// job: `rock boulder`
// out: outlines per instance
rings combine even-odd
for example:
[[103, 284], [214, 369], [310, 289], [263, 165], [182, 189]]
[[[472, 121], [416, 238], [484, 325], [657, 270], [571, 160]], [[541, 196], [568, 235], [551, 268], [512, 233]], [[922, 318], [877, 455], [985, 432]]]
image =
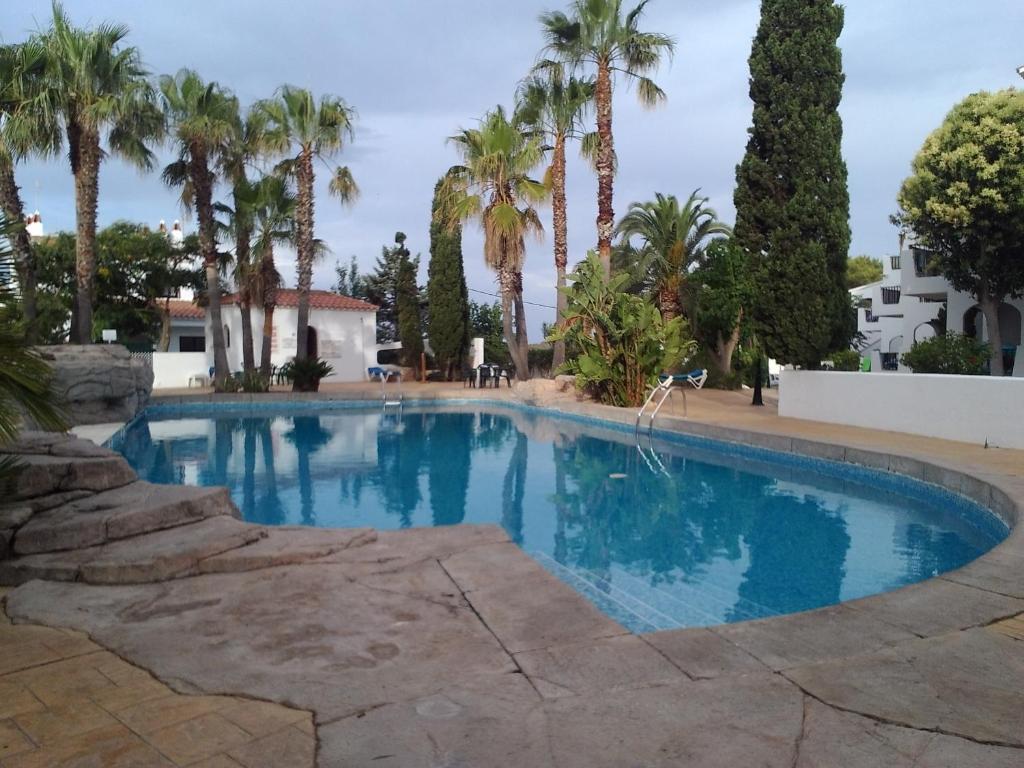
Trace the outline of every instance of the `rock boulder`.
[[40, 348], [43, 355], [54, 367], [54, 389], [64, 400], [69, 418], [73, 425], [121, 422], [130, 420], [146, 405], [152, 390], [153, 374], [151, 363], [140, 357], [132, 357], [125, 347], [118, 345], [63, 345]]

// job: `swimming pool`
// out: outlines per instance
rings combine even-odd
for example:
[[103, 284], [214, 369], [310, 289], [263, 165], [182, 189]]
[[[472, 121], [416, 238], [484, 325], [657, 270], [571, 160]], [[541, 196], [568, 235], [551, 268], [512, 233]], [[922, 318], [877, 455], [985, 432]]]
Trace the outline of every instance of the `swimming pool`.
[[154, 482], [228, 486], [245, 520], [268, 525], [297, 524], [325, 527], [369, 526], [384, 529], [476, 523], [499, 523], [521, 548], [619, 622], [636, 632], [727, 623], [817, 608], [926, 579], [969, 562], [1002, 540], [1009, 530], [994, 514], [957, 495], [908, 478], [849, 465], [672, 434], [637, 444], [630, 429], [526, 408], [479, 404], [412, 406], [383, 413], [379, 405], [294, 403], [277, 406], [154, 406], [112, 442], [143, 478]]

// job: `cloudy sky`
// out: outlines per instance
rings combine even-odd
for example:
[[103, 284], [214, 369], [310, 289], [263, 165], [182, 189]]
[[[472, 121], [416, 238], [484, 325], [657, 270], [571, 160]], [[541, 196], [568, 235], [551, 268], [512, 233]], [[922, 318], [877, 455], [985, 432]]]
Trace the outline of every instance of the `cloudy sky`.
[[[516, 86], [533, 62], [540, 44], [537, 16], [563, 0], [299, 0], [293, 3], [263, 0], [177, 0], [171, 4], [126, 0], [66, 0], [65, 6], [77, 24], [108, 20], [126, 23], [149, 68], [157, 75], [188, 67], [233, 89], [245, 103], [269, 95], [285, 81], [342, 96], [358, 110], [357, 139], [338, 160], [350, 166], [363, 194], [355, 205], [344, 210], [320, 188], [316, 231], [334, 251], [316, 270], [317, 287], [331, 287], [334, 262], [356, 255], [365, 272], [398, 229], [407, 233], [411, 250], [424, 252], [420, 279], [425, 280], [431, 193], [435, 181], [457, 159], [445, 139], [498, 103], [509, 105]], [[974, 90], [1003, 88], [1020, 82], [1013, 70], [1024, 61], [1024, 2], [1013, 0], [848, 0], [841, 44], [847, 80], [841, 109], [851, 194], [852, 252], [880, 256], [895, 250], [896, 236], [887, 219], [915, 151], [954, 103]], [[747, 57], [758, 20], [758, 0], [651, 0], [642, 26], [675, 36], [677, 56], [656, 75], [670, 100], [656, 111], [641, 110], [631, 92], [619, 87], [615, 102], [615, 135], [620, 168], [616, 184], [616, 213], [658, 191], [684, 196], [699, 186], [725, 221], [732, 223], [734, 171], [744, 149], [751, 108], [747, 94]], [[144, 175], [111, 160], [101, 175], [100, 225], [122, 218], [153, 223], [182, 216], [175, 194], [164, 188], [156, 174]], [[74, 228], [72, 177], [64, 163], [29, 163], [18, 170], [27, 206], [41, 210], [48, 231]], [[572, 157], [569, 169], [570, 260], [578, 260], [595, 244], [596, 181], [583, 163]], [[0, 15], [0, 40], [13, 43], [48, 23], [49, 0], [20, 0]], [[525, 278], [528, 301], [553, 305], [554, 269], [548, 240], [530, 243]], [[470, 289], [493, 293], [495, 279], [482, 265], [481, 235], [471, 225], [465, 234], [464, 252]], [[532, 337], [553, 311], [530, 307]], [[292, 263], [282, 269], [293, 280]]]

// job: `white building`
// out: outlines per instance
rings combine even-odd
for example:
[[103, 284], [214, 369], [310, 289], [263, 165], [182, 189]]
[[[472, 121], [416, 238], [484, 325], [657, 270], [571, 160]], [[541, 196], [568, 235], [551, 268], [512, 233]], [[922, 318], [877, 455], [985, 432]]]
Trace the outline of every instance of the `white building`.
[[[377, 307], [365, 301], [323, 290], [311, 290], [310, 295], [309, 330], [307, 351], [310, 356], [318, 356], [334, 367], [334, 372], [326, 381], [362, 381], [367, 379], [367, 368], [377, 365], [376, 320]], [[298, 291], [293, 289], [279, 289], [274, 313], [271, 349], [273, 366], [281, 366], [296, 355]], [[232, 371], [242, 370], [241, 317], [237, 294], [222, 298], [221, 308], [229, 366]], [[261, 308], [252, 307], [251, 314], [256, 361], [260, 359], [264, 314]], [[207, 314], [206, 325], [206, 346], [212, 362], [212, 331]]]
[[[883, 276], [881, 281], [852, 289], [850, 293], [859, 298], [858, 329], [865, 339], [861, 354], [871, 358], [871, 371], [908, 371], [899, 359], [914, 343], [936, 335], [939, 329], [969, 335], [987, 342], [988, 334], [984, 318], [974, 298], [969, 294], [956, 290], [929, 265], [929, 252], [912, 246], [904, 249], [899, 256], [888, 256], [883, 259]], [[1021, 348], [1024, 299], [1006, 300], [999, 309], [1000, 330], [1007, 373], [1011, 370], [1012, 360], [1024, 360], [1024, 352]], [[1024, 365], [1016, 366], [1015, 376], [1024, 376]]]

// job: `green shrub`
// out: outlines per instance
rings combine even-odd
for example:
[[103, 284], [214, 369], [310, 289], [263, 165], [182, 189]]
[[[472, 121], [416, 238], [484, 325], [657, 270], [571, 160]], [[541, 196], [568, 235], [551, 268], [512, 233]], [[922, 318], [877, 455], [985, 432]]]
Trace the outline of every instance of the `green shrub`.
[[850, 349], [845, 349], [833, 353], [830, 359], [833, 364], [834, 371], [859, 371], [861, 356], [856, 350]]
[[270, 382], [269, 378], [265, 377], [258, 371], [253, 371], [243, 374], [240, 381], [242, 391], [249, 393], [264, 393], [269, 391]]
[[553, 354], [553, 346], [544, 344], [546, 345], [531, 345], [528, 350], [528, 362], [531, 376], [548, 377], [552, 374]]
[[653, 304], [623, 290], [631, 278], [628, 274], [618, 274], [606, 279], [599, 257], [591, 251], [586, 260], [578, 265], [573, 275], [573, 284], [566, 290], [568, 305], [565, 317], [548, 341], [564, 340], [573, 343], [579, 351], [576, 357], [567, 361], [559, 371], [575, 375], [577, 387], [586, 390], [604, 404], [635, 407], [641, 404], [660, 373], [677, 367], [693, 353], [696, 344], [688, 337], [684, 319], [680, 317], [665, 322]]
[[928, 339], [916, 342], [909, 351], [902, 355], [902, 362], [915, 373], [935, 373], [969, 375], [984, 375], [990, 354], [988, 345], [961, 334], [949, 332], [944, 335], [938, 335]]
[[309, 357], [302, 360], [292, 360], [282, 367], [282, 373], [286, 379], [292, 383], [294, 391], [305, 392], [313, 392], [318, 391], [320, 380], [330, 375], [333, 371], [333, 367], [325, 361], [318, 357]]

